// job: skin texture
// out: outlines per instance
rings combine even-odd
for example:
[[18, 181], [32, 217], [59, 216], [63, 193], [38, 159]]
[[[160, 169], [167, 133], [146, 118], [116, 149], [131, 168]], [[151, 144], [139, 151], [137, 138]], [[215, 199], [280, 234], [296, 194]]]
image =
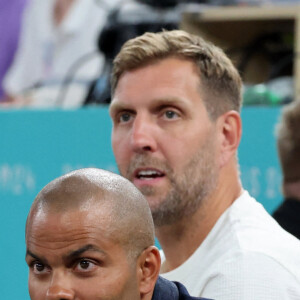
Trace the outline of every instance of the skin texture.
[[[166, 264], [162, 269], [167, 270], [173, 269], [185, 261], [199, 246], [220, 216], [241, 193], [236, 156], [236, 151], [241, 137], [241, 123], [239, 115], [236, 111], [229, 111], [212, 121], [203, 102], [204, 91], [194, 65], [191, 61], [174, 57], [169, 57], [149, 65], [129, 71], [122, 74], [116, 88], [110, 109], [110, 113], [113, 121], [112, 144], [117, 163], [121, 174], [133, 182], [146, 197], [150, 206], [154, 219], [157, 236], [166, 256]], [[152, 172], [149, 178], [141, 177], [140, 171]]]
[[[45, 188], [37, 197], [29, 214], [26, 227], [26, 261], [29, 267], [29, 292], [32, 300], [53, 299], [94, 300], [126, 300], [151, 299], [160, 266], [160, 258], [158, 249], [152, 245], [152, 238], [135, 243], [124, 243], [132, 232], [126, 230], [126, 221], [135, 217], [128, 215], [116, 217], [116, 211], [115, 204], [121, 201], [119, 187], [124, 185], [124, 200], [129, 191], [135, 191], [130, 183], [117, 175], [108, 175], [114, 177], [102, 177], [102, 184], [110, 180], [111, 185], [99, 186], [94, 186], [100, 178], [86, 176], [86, 174], [101, 172], [93, 169], [88, 169], [84, 171], [76, 171], [66, 178], [56, 180], [53, 184]], [[137, 208], [143, 200], [140, 194], [131, 194], [131, 202], [140, 201], [136, 204]], [[71, 189], [75, 185], [84, 191], [88, 188], [92, 192], [79, 194]], [[145, 213], [141, 216], [146, 222], [150, 215]], [[124, 231], [118, 224], [119, 219], [124, 227]], [[140, 232], [144, 226], [140, 223]], [[145, 201], [141, 206], [148, 205]], [[138, 212], [133, 210], [133, 216]], [[139, 213], [144, 211], [138, 208]], [[120, 180], [121, 184], [117, 184]]]
[[[176, 59], [170, 59], [155, 65], [129, 72], [120, 79], [111, 108], [111, 114], [114, 121], [113, 140], [113, 148], [121, 174], [132, 181], [143, 193], [148, 199], [156, 225], [171, 224], [183, 214], [188, 214], [200, 205], [201, 201], [210, 191], [214, 185], [216, 164], [213, 134], [214, 125], [210, 120], [203, 103], [199, 101], [198, 80], [197, 75], [185, 77], [181, 74], [192, 71], [192, 63]], [[138, 169], [153, 169], [161, 171], [165, 176], [151, 180], [139, 180], [135, 175]], [[139, 151], [145, 145], [149, 147], [149, 151]], [[139, 84], [135, 84], [139, 78], [143, 78]], [[196, 186], [191, 178], [200, 183]]]

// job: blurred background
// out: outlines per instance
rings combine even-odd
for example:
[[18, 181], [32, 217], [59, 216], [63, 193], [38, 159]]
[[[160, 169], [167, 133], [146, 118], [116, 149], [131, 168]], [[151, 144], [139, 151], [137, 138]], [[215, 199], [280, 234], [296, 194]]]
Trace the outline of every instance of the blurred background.
[[0, 268], [0, 281], [1, 299], [29, 299], [27, 288], [27, 267], [25, 263], [25, 245], [24, 232], [26, 217], [31, 204], [39, 190], [52, 179], [72, 170], [85, 167], [98, 167], [118, 172], [110, 145], [111, 123], [108, 113], [110, 98], [109, 75], [113, 58], [126, 40], [148, 31], [181, 28], [210, 40], [224, 49], [240, 71], [244, 81], [243, 135], [239, 153], [242, 180], [245, 188], [271, 213], [278, 207], [282, 200], [281, 187], [281, 172], [277, 156], [275, 129], [283, 107], [298, 98], [300, 91], [300, 18], [300, 1], [218, 0], [203, 1], [165, 0], [124, 1], [111, 0], [0, 0], [0, 129], [0, 197], [1, 211], [0, 256], [9, 261], [9, 269]]

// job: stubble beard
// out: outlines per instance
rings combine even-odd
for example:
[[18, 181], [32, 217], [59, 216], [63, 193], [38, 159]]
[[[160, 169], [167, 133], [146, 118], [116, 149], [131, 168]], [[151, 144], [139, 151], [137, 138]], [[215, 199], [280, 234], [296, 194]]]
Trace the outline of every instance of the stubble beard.
[[204, 144], [200, 147], [198, 152], [189, 160], [183, 169], [183, 174], [176, 174], [168, 164], [156, 158], [151, 157], [147, 154], [138, 154], [131, 163], [127, 172], [126, 176], [130, 181], [133, 171], [137, 168], [149, 166], [156, 168], [164, 172], [170, 183], [170, 188], [168, 192], [163, 194], [157, 188], [150, 186], [144, 186], [139, 189], [145, 197], [154, 197], [158, 200], [153, 203], [149, 203], [151, 210], [155, 226], [159, 227], [167, 225], [171, 225], [185, 218], [192, 216], [205, 202], [205, 200], [216, 187], [218, 175], [215, 159], [215, 152], [214, 139], [213, 134], [208, 136]]

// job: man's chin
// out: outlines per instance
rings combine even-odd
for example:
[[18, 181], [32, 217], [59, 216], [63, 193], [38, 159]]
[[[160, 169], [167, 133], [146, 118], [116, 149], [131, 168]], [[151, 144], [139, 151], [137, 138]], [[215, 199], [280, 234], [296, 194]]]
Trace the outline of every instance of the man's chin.
[[146, 198], [150, 207], [151, 211], [155, 211], [160, 209], [158, 208], [160, 208], [163, 201], [163, 199], [162, 199], [156, 195], [144, 195]]

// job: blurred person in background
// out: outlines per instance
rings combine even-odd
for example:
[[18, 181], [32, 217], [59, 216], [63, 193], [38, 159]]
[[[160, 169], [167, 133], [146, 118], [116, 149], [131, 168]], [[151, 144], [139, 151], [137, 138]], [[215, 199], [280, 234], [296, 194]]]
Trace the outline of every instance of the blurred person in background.
[[18, 46], [21, 23], [24, 8], [29, 0], [0, 0], [0, 102], [5, 101], [4, 95], [4, 91], [2, 85], [2, 81], [14, 58], [15, 52]]
[[300, 101], [295, 101], [283, 108], [282, 116], [277, 128], [277, 145], [279, 158], [283, 175], [282, 190], [284, 197], [284, 201], [273, 214], [273, 216], [283, 228], [295, 236], [300, 240]]
[[[31, 0], [24, 14], [20, 43], [14, 62], [4, 80], [4, 87], [7, 100], [13, 105], [21, 106], [26, 105], [49, 106], [57, 105], [66, 106], [77, 106], [81, 104], [90, 83], [100, 73], [103, 59], [97, 48], [97, 42], [98, 36], [106, 21], [106, 17], [111, 7], [116, 0], [112, 1], [105, 0], [101, 1], [91, 0]], [[60, 100], [61, 90], [68, 88], [68, 93], [64, 94]]]

